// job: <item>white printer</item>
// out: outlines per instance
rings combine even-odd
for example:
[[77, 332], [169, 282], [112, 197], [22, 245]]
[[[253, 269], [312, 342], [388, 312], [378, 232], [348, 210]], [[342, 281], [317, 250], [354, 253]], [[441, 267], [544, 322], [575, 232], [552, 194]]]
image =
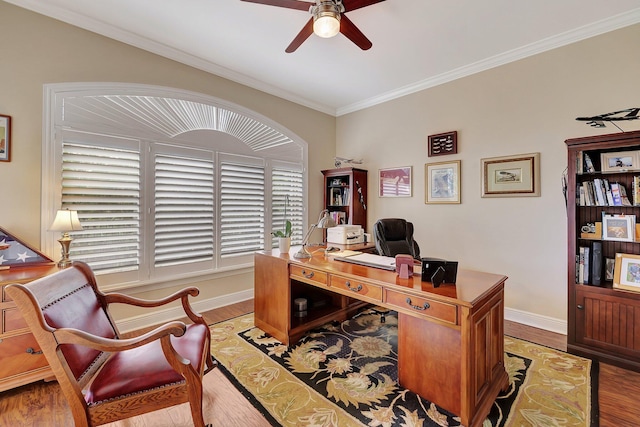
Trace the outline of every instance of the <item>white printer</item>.
[[342, 224], [327, 229], [327, 242], [330, 243], [346, 245], [347, 244], [351, 244], [364, 243], [364, 231], [360, 225], [354, 225]]

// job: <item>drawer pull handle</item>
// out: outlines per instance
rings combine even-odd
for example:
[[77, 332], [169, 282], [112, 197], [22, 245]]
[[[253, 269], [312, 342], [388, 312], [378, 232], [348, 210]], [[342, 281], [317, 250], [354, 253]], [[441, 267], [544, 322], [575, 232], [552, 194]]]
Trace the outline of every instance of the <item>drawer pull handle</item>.
[[30, 347], [26, 349], [26, 353], [34, 355], [37, 355], [42, 354], [42, 351], [36, 351], [32, 348]]
[[314, 272], [313, 271], [309, 273], [306, 272], [306, 270], [303, 270], [302, 273], [305, 277], [309, 279], [313, 277], [314, 276]]
[[363, 289], [362, 284], [360, 284], [356, 287], [352, 287], [350, 281], [346, 281], [346, 283], [345, 283], [348, 289], [354, 292], [359, 292]]
[[412, 304], [411, 298], [408, 297], [406, 300], [406, 303], [412, 307], [413, 309], [422, 311], [427, 309], [431, 307], [430, 306], [428, 302], [425, 302], [423, 306], [419, 306], [415, 305]]

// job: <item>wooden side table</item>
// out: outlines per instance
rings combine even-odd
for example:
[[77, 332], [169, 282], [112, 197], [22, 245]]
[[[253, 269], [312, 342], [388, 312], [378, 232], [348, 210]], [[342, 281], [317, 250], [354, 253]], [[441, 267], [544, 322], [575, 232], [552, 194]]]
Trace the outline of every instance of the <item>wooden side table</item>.
[[0, 392], [43, 379], [53, 379], [53, 374], [44, 356], [40, 351], [39, 346], [15, 304], [5, 292], [5, 286], [14, 283], [27, 283], [55, 272], [59, 270], [55, 264], [25, 267], [15, 267], [5, 270], [0, 270]]

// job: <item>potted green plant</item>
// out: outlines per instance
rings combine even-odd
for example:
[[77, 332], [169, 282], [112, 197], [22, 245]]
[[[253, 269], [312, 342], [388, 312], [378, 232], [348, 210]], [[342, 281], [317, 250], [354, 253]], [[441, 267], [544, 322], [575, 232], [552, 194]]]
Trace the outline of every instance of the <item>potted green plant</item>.
[[285, 195], [284, 217], [285, 219], [284, 224], [284, 228], [281, 230], [276, 230], [271, 233], [274, 236], [278, 238], [280, 252], [288, 252], [290, 248], [292, 231], [292, 225], [291, 221], [287, 218], [288, 196], [289, 195]]

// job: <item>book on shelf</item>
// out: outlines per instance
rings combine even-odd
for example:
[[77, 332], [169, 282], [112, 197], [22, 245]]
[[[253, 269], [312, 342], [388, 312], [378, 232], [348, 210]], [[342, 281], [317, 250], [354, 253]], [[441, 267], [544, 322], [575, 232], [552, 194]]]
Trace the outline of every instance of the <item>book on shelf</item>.
[[640, 205], [640, 175], [638, 175], [633, 177], [632, 186], [632, 197], [633, 205], [636, 206]]
[[588, 173], [592, 173], [595, 172], [595, 168], [591, 158], [590, 157], [587, 153], [583, 153], [584, 159], [584, 171]]
[[[596, 178], [577, 184], [576, 190], [576, 203], [580, 206], [630, 206], [632, 205], [626, 192], [625, 186], [617, 182], [610, 182], [605, 178]], [[640, 205], [640, 188], [637, 196], [634, 190], [633, 197], [638, 197], [638, 202]], [[640, 177], [638, 183], [638, 187], [640, 187]]]

